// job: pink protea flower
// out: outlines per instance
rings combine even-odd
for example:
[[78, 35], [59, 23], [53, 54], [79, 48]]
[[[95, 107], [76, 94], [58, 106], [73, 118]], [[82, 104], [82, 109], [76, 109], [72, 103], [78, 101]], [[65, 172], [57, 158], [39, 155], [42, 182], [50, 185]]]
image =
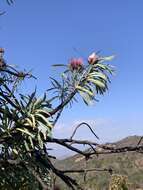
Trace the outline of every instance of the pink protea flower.
[[70, 60], [69, 64], [71, 69], [74, 70], [78, 70], [83, 67], [83, 62], [82, 58], [74, 58]]
[[91, 64], [92, 64], [96, 63], [99, 59], [99, 58], [94, 51], [91, 55], [89, 55], [88, 59], [88, 63]]

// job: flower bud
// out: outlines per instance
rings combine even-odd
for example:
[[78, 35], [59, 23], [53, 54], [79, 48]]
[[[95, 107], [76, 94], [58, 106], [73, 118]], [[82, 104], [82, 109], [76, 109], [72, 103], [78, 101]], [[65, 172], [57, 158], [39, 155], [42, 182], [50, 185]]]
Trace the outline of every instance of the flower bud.
[[99, 58], [94, 51], [91, 55], [89, 55], [88, 59], [88, 63], [91, 64], [95, 64], [99, 59]]

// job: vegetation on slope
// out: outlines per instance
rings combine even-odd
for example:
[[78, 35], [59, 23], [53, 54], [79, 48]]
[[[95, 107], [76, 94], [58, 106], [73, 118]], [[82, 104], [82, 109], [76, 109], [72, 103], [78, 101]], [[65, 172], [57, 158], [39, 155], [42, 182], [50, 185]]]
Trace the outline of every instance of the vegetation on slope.
[[[128, 177], [128, 182], [129, 190], [139, 189], [137, 188], [143, 189], [143, 162], [142, 153], [126, 152], [126, 153], [102, 155], [98, 156], [98, 157], [94, 155], [94, 156], [85, 163], [85, 158], [80, 155], [75, 155], [71, 157], [67, 158], [63, 160], [58, 160], [56, 163], [57, 167], [61, 169], [71, 168], [72, 169], [94, 168], [112, 168], [113, 172], [112, 176], [116, 174], [122, 175]], [[82, 174], [75, 173], [70, 176], [74, 176], [82, 185], [86, 186], [87, 189], [94, 190], [104, 190], [109, 189], [109, 184], [111, 180], [111, 175], [107, 172], [100, 172], [96, 171], [98, 172], [90, 172], [86, 174], [86, 179], [84, 182], [84, 176], [83, 172]], [[119, 147], [126, 146], [132, 146], [138, 143], [138, 142], [140, 138], [139, 136], [131, 136], [133, 137], [128, 137], [116, 143], [110, 145]], [[61, 183], [61, 182], [57, 182], [61, 184], [62, 189], [69, 189], [65, 186]]]

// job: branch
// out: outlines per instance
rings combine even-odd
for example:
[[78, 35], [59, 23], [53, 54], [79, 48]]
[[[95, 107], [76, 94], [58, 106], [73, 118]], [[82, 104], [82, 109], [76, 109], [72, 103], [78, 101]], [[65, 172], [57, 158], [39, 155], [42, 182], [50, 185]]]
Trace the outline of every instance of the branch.
[[22, 72], [17, 72], [19, 71], [15, 72], [11, 71], [7, 69], [0, 68], [0, 71], [2, 71], [9, 74], [13, 76], [15, 76], [19, 78], [21, 77], [25, 78], [26, 76], [33, 77], [31, 74]]
[[63, 110], [62, 108], [58, 113], [53, 123], [53, 125], [54, 127], [60, 117]]
[[63, 102], [53, 110], [50, 112], [49, 113], [51, 117], [53, 115], [65, 107], [75, 95], [77, 91], [76, 88], [64, 102]]
[[49, 137], [48, 136], [45, 142], [48, 142], [60, 144], [65, 143], [76, 144], [91, 145], [97, 146], [98, 145], [99, 147], [99, 144], [95, 142], [86, 140], [79, 140], [68, 138], [70, 139], [66, 138], [64, 139], [60, 139]]
[[[80, 150], [74, 147], [69, 144], [67, 144], [65, 140], [61, 139], [52, 138], [48, 137], [46, 141], [47, 142], [56, 143], [61, 145], [69, 149], [70, 150], [71, 150], [84, 156], [88, 157], [88, 154], [87, 154]], [[72, 142], [70, 139], [68, 140]]]
[[[131, 146], [126, 146], [117, 148], [117, 147], [110, 146], [99, 144], [98, 143], [86, 140], [82, 140], [68, 139], [59, 139], [50, 137], [46, 137], [48, 138], [43, 142], [48, 143], [55, 143], [65, 147], [68, 149], [80, 154], [88, 158], [92, 155], [107, 154], [123, 153], [126, 152], [140, 152], [140, 154], [143, 150], [143, 145]], [[71, 144], [79, 144], [84, 145], [95, 146], [94, 151], [83, 151], [79, 149], [72, 146]], [[3, 136], [1, 135], [0, 143], [9, 143], [9, 141], [15, 137], [18, 138], [18, 132], [13, 132], [15, 133], [11, 133], [11, 136]]]
[[137, 146], [140, 145], [141, 141], [143, 140], [143, 136], [142, 135], [138, 143], [137, 142]]
[[94, 171], [99, 172], [109, 172], [111, 175], [113, 171], [111, 168], [106, 169], [108, 168], [100, 169], [102, 168], [93, 168], [91, 169], [87, 169], [73, 170], [63, 170], [60, 172], [65, 173], [83, 173], [87, 172], [85, 173], [90, 172], [96, 172]]
[[[86, 140], [82, 140], [66, 139], [62, 139], [52, 138], [48, 137], [46, 140], [46, 142], [55, 143], [59, 144], [66, 147], [71, 150], [83, 155], [87, 157], [90, 157], [91, 155], [98, 154], [108, 154], [130, 152], [142, 152], [143, 150], [143, 145], [133, 146], [127, 146], [116, 148], [117, 147], [108, 146], [103, 144], [103, 146], [101, 143], [101, 145], [95, 142], [90, 141]], [[75, 144], [87, 145], [91, 146], [89, 145], [95, 146], [95, 151], [92, 152], [82, 151], [70, 145], [71, 144]], [[67, 143], [71, 143], [69, 144]]]
[[98, 139], [100, 138], [95, 134], [95, 133], [89, 124], [85, 122], [80, 123], [78, 126], [77, 126], [73, 132], [73, 133], [70, 138], [71, 140], [75, 134], [77, 130], [80, 126], [85, 125], [89, 128], [93, 135]]

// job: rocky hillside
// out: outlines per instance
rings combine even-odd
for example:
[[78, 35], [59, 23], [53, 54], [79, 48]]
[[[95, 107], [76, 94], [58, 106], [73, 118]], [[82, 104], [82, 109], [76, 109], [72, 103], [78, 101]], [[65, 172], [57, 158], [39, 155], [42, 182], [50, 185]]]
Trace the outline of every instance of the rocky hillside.
[[[143, 155], [142, 153], [128, 152], [127, 153], [113, 154], [96, 156], [96, 155], [91, 158], [93, 159], [88, 160], [86, 164], [83, 156], [79, 155], [78, 154], [63, 160], [58, 160], [56, 163], [57, 167], [61, 169], [70, 169], [101, 168], [111, 168], [114, 170], [114, 174], [118, 174], [127, 176], [128, 178], [128, 182], [130, 186], [130, 190], [139, 189], [143, 189]], [[97, 172], [91, 172], [86, 175], [86, 179], [84, 182], [84, 175], [82, 174], [72, 174], [72, 178], [73, 177], [78, 180], [78, 182], [86, 187], [86, 189], [95, 190], [107, 190], [109, 186], [109, 183], [111, 176], [108, 172], [99, 172], [95, 171]], [[131, 136], [115, 143], [111, 143], [111, 145], [115, 145], [119, 147], [126, 146], [132, 146], [138, 143], [138, 142], [140, 138], [139, 136]], [[64, 190], [69, 189], [61, 183], [63, 182], [57, 180], [57, 181]]]

